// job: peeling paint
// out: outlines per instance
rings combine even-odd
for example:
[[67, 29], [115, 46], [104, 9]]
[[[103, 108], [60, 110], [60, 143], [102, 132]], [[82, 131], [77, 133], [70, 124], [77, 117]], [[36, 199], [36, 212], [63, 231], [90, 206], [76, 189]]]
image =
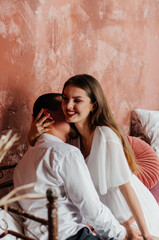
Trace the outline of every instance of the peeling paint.
[[15, 14], [17, 10], [16, 7], [16, 1], [18, 0], [9, 0], [11, 1], [5, 0], [1, 0], [0, 5], [0, 15], [1, 19], [5, 19], [7, 17], [11, 16]]
[[0, 35], [2, 35], [5, 39], [6, 35], [6, 27], [4, 23], [0, 21]]
[[117, 21], [124, 20], [126, 20], [126, 16], [127, 17], [123, 10], [119, 9], [121, 10], [114, 10], [112, 13], [112, 14], [111, 18]]
[[9, 34], [11, 34], [18, 35], [19, 33], [19, 29], [17, 25], [15, 24], [13, 20], [11, 20], [9, 28], [9, 32], [8, 30]]

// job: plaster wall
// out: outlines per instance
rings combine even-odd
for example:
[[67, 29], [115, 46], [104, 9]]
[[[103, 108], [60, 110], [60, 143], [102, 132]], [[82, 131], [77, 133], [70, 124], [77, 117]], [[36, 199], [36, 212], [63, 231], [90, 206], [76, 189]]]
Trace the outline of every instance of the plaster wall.
[[32, 106], [37, 97], [42, 94], [48, 92], [61, 92], [64, 83], [71, 75], [82, 73], [87, 73], [96, 77], [101, 84], [110, 106], [116, 119], [123, 129], [126, 134], [129, 134], [130, 114], [132, 109], [139, 108], [159, 110], [159, 0], [57, 0], [0, 0], [0, 113], [0, 130], [1, 134], [10, 128], [19, 133], [21, 137], [20, 143], [16, 148], [16, 152], [10, 154], [10, 161], [18, 161], [26, 149], [27, 138], [26, 137], [31, 121]]

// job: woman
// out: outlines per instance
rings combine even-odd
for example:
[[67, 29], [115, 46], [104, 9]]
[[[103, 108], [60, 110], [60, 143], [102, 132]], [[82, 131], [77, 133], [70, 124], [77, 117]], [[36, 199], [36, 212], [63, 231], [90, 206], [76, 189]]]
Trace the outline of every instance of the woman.
[[[102, 202], [108, 206], [120, 223], [127, 224], [131, 224], [140, 230], [144, 239], [152, 240], [159, 239], [159, 208], [155, 200], [149, 191], [140, 181], [135, 175], [138, 169], [135, 162], [135, 158], [132, 150], [126, 138], [115, 122], [113, 118], [101, 87], [97, 80], [91, 76], [86, 74], [82, 75], [77, 75], [69, 79], [65, 84], [63, 90], [63, 96], [62, 107], [67, 121], [73, 123], [78, 136], [72, 143], [80, 148], [85, 158], [93, 181]], [[42, 127], [41, 123], [37, 123]], [[48, 128], [45, 124], [44, 127]]]

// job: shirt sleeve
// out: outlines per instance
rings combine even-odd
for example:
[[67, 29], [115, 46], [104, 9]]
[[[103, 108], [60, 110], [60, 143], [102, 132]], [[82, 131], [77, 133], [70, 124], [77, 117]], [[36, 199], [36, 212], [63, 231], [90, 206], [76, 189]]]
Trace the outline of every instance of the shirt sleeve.
[[100, 202], [98, 195], [95, 189], [88, 170], [83, 157], [81, 153], [78, 149], [68, 152], [63, 160], [61, 172], [61, 176], [64, 182], [66, 192], [71, 200], [75, 206], [77, 206], [81, 214], [81, 215], [85, 217], [87, 222], [94, 227], [94, 228], [100, 235], [109, 239], [124, 239], [126, 232], [125, 228], [121, 225], [119, 223], [112, 214], [110, 210], [106, 206]]
[[98, 127], [98, 129], [96, 129], [91, 151], [88, 161], [87, 165], [91, 175], [94, 185], [98, 187], [102, 195], [107, 193], [108, 189], [110, 188], [117, 187], [129, 181], [132, 174], [127, 162], [123, 149], [122, 145], [119, 138], [115, 132], [111, 129], [107, 127]]

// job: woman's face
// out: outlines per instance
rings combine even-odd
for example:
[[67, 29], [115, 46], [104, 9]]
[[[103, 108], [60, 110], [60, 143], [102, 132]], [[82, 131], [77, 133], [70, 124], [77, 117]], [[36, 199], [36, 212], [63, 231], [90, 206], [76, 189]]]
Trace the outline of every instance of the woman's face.
[[90, 113], [93, 109], [93, 104], [92, 104], [90, 99], [85, 91], [82, 89], [73, 85], [68, 85], [65, 89], [63, 95], [62, 104], [62, 108], [66, 118], [66, 121], [72, 123], [88, 123], [88, 117]]

